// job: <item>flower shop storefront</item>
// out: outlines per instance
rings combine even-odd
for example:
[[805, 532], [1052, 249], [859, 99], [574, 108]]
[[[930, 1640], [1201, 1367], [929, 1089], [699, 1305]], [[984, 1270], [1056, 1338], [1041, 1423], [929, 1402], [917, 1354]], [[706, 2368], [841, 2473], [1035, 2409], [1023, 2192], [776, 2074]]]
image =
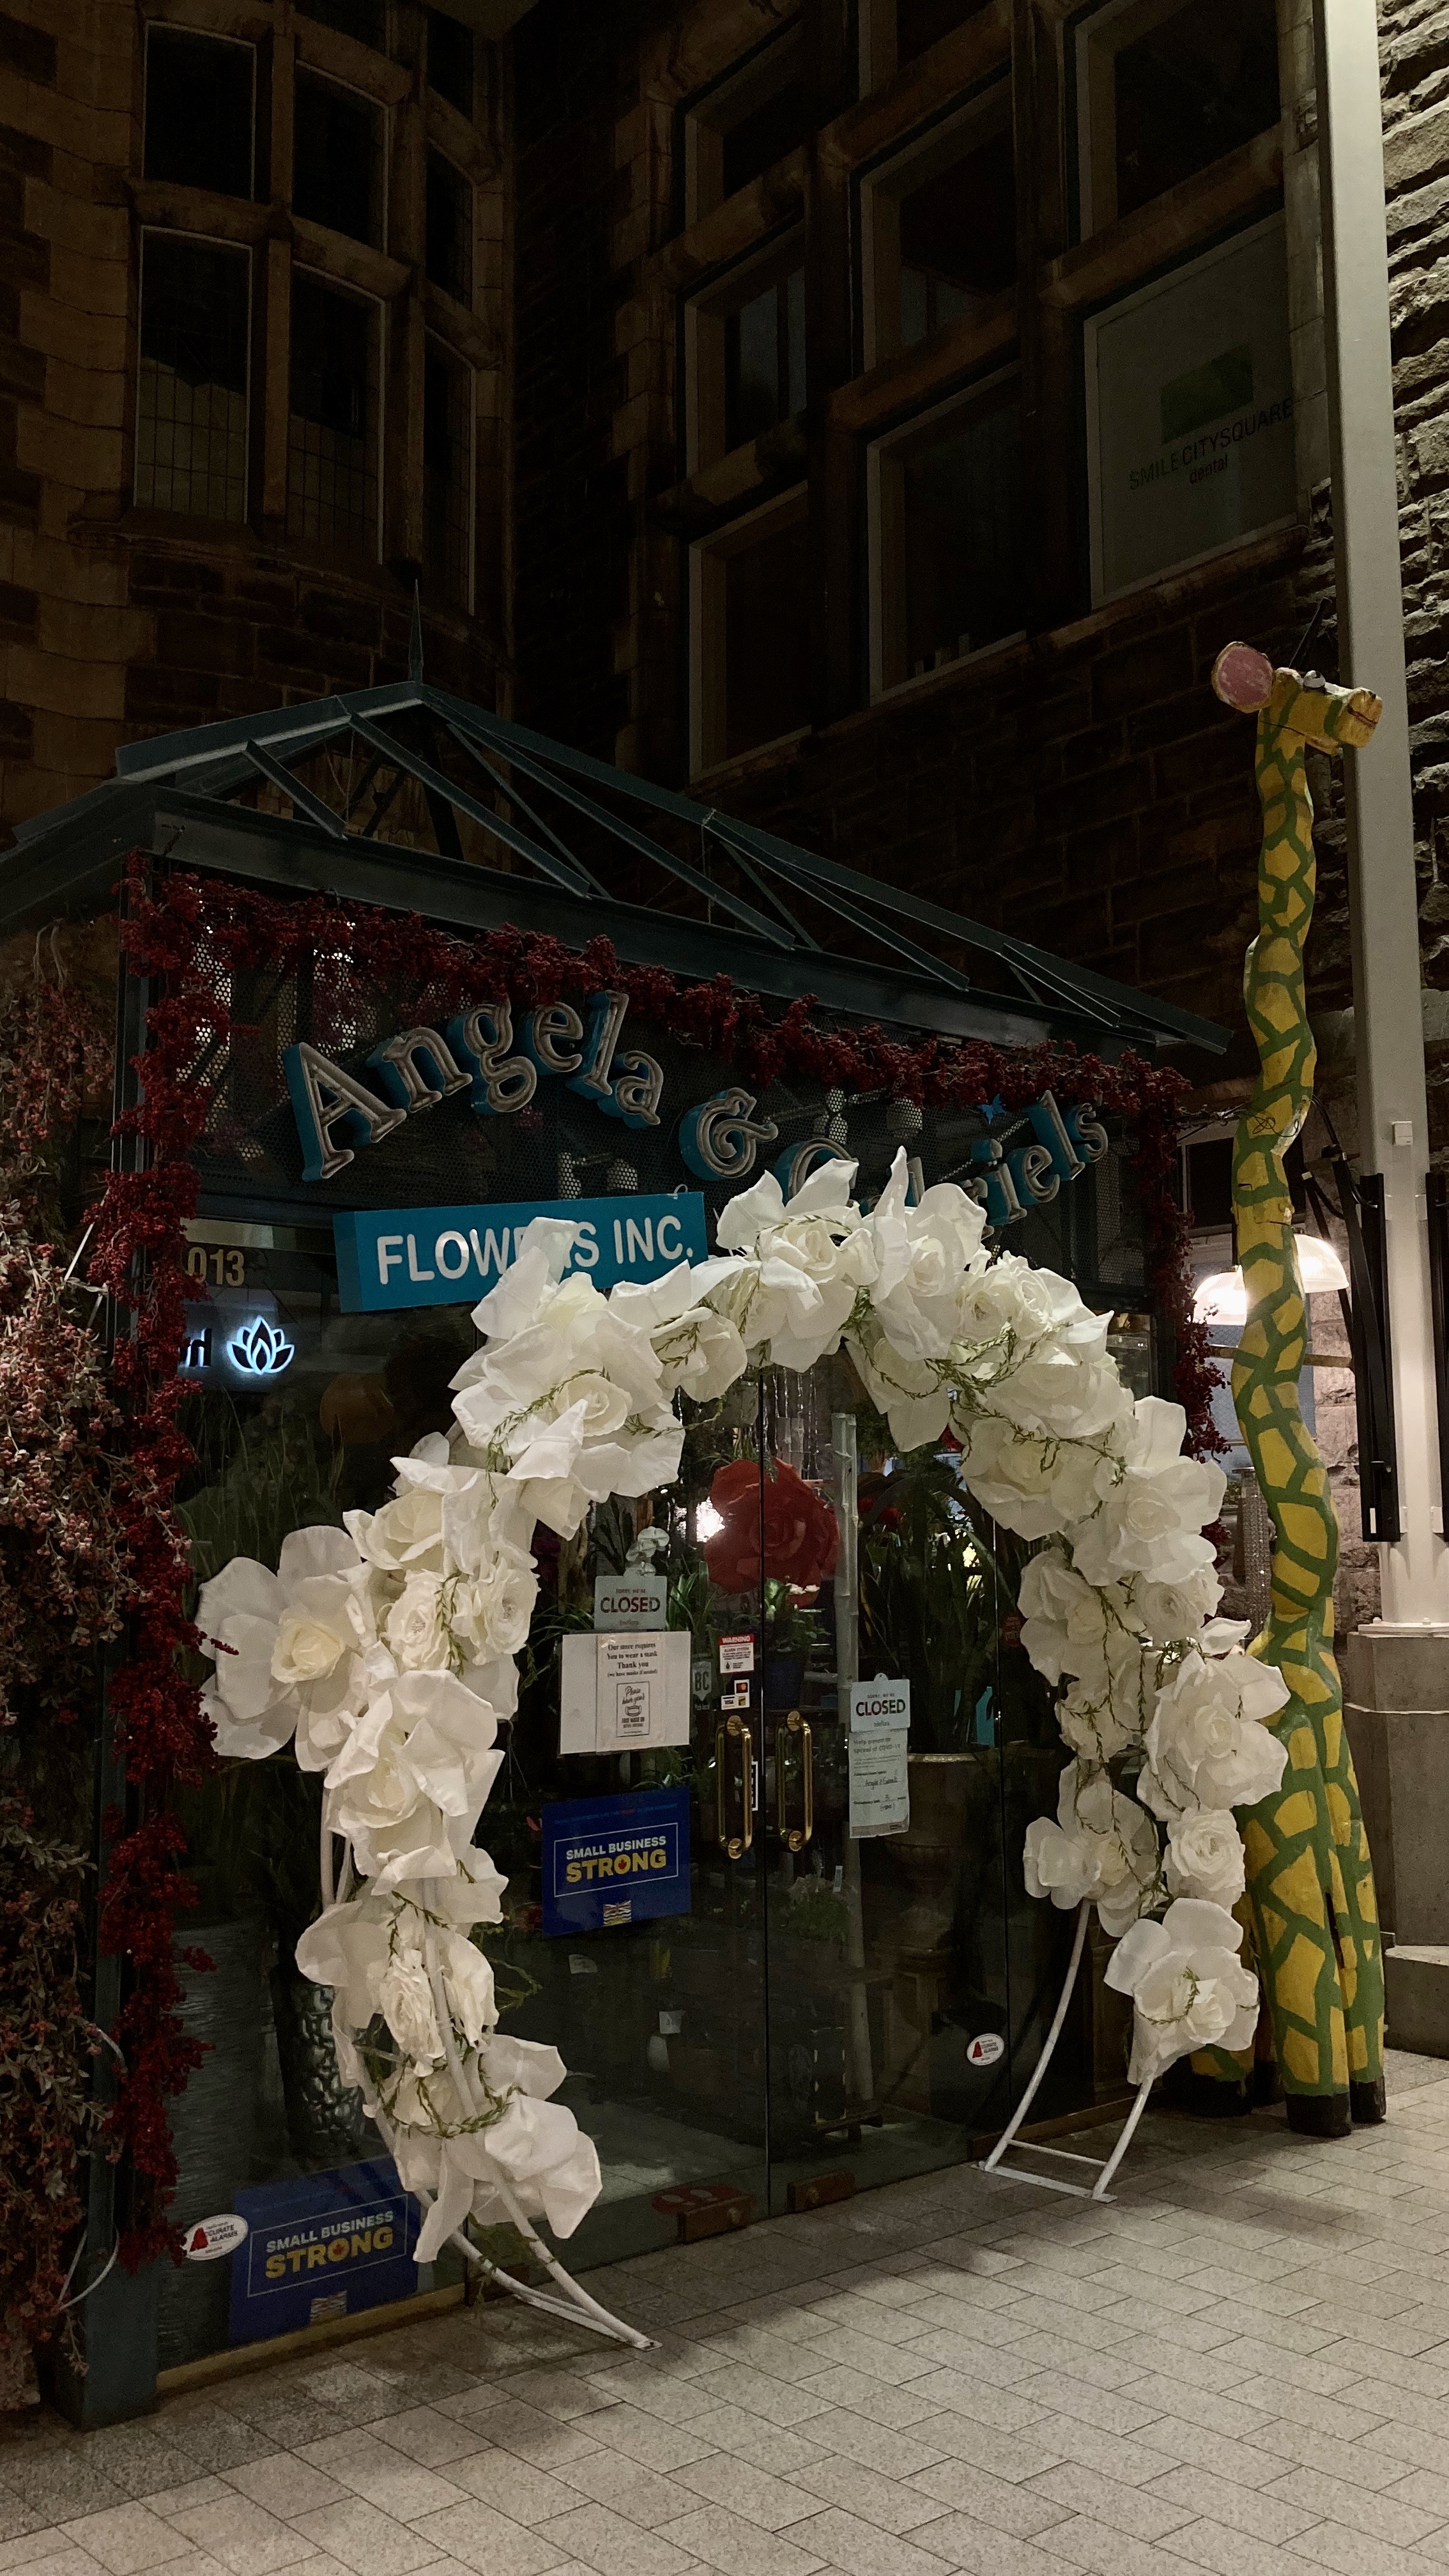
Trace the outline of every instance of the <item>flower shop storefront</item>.
[[[108, 1655], [91, 1838], [100, 1902], [93, 2013], [115, 2042], [101, 2081], [112, 2150], [90, 2161], [83, 2374], [59, 2361], [57, 2392], [87, 2422], [134, 2413], [222, 2353], [464, 2293], [455, 2226], [525, 2281], [510, 2201], [457, 2209], [437, 2157], [425, 2190], [399, 2144], [447, 2086], [430, 1976], [512, 2100], [569, 2125], [509, 2166], [528, 2209], [577, 2270], [976, 2155], [1021, 2097], [1061, 1987], [1072, 1923], [1026, 1893], [1025, 1828], [1055, 1808], [1063, 1751], [1051, 1690], [1022, 1647], [1018, 1591], [1032, 1546], [963, 1486], [945, 1399], [873, 1362], [859, 1304], [890, 1230], [903, 1246], [900, 1332], [923, 1331], [939, 1265], [998, 1247], [1073, 1285], [1131, 1393], [1205, 1400], [1171, 1197], [1176, 1079], [1156, 1051], [1222, 1033], [410, 685], [135, 748], [110, 785], [33, 829], [0, 865], [0, 928], [9, 939], [61, 919], [116, 939], [117, 1119], [85, 1261], [105, 1299], [127, 1419], [185, 1544], [151, 1549], [152, 1594]], [[1125, 2016], [1085, 1980], [1033, 2116], [1053, 2120], [1124, 2095]], [[374, 1909], [410, 1887], [428, 1931], [347, 1942], [334, 1926], [365, 1881]], [[977, 1343], [1019, 1330], [978, 1279]]]

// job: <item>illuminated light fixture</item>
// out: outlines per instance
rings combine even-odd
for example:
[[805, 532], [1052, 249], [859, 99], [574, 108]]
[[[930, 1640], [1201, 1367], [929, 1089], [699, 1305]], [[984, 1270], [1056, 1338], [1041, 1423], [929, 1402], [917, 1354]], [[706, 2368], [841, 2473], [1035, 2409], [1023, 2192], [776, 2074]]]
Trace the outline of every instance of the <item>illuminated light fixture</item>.
[[1196, 1321], [1240, 1328], [1247, 1320], [1249, 1302], [1241, 1268], [1212, 1273], [1197, 1284], [1192, 1311]]
[[696, 1536], [701, 1543], [719, 1535], [725, 1526], [723, 1517], [712, 1503], [706, 1500], [698, 1506], [695, 1519]]
[[1301, 1287], [1305, 1295], [1347, 1291], [1351, 1283], [1340, 1256], [1331, 1243], [1316, 1235], [1299, 1233], [1295, 1239]]
[[[1249, 1300], [1241, 1268], [1211, 1274], [1198, 1284], [1194, 1297], [1193, 1313], [1196, 1321], [1240, 1328], [1247, 1320]], [[1295, 1233], [1294, 1241], [1303, 1296], [1348, 1290], [1350, 1283], [1342, 1261], [1331, 1243], [1315, 1235]]]
[[294, 1346], [260, 1315], [243, 1327], [228, 1345], [229, 1356], [236, 1367], [246, 1375], [273, 1376], [282, 1373], [295, 1355]]

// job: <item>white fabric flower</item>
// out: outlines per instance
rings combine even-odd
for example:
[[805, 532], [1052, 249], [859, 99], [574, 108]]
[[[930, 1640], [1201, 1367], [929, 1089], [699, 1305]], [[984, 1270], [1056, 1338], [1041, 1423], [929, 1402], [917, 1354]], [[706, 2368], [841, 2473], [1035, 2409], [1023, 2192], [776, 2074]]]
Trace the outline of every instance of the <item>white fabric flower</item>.
[[1169, 1824], [1165, 1866], [1166, 1884], [1174, 1897], [1206, 1899], [1230, 1911], [1245, 1889], [1245, 1855], [1236, 1822], [1230, 1810], [1196, 1809], [1174, 1817]]
[[383, 1893], [405, 1880], [454, 1874], [503, 1759], [494, 1747], [496, 1711], [446, 1671], [404, 1674], [378, 1690], [325, 1776], [325, 1819], [331, 1831], [350, 1837], [359, 1869]]
[[383, 1623], [383, 1637], [400, 1671], [435, 1671], [448, 1669], [451, 1659], [447, 1618], [448, 1588], [442, 1575], [416, 1572], [407, 1576], [401, 1593]]
[[621, 1281], [610, 1291], [609, 1304], [627, 1323], [643, 1328], [661, 1365], [661, 1385], [666, 1396], [682, 1390], [698, 1402], [721, 1396], [746, 1369], [747, 1355], [738, 1331], [727, 1315], [700, 1301], [698, 1272], [685, 1262], [652, 1282]]
[[868, 1287], [876, 1275], [876, 1250], [859, 1211], [849, 1200], [856, 1164], [832, 1159], [814, 1169], [788, 1203], [773, 1171], [726, 1203], [716, 1223], [716, 1238], [722, 1254], [742, 1253], [748, 1258], [704, 1263], [695, 1269], [696, 1296], [732, 1321], [751, 1357], [802, 1372], [836, 1349], [861, 1287]]
[[897, 1351], [923, 1360], [943, 1359], [961, 1328], [961, 1292], [968, 1268], [980, 1248], [985, 1219], [982, 1205], [953, 1183], [928, 1187], [916, 1206], [906, 1204], [911, 1176], [903, 1147], [897, 1151], [886, 1187], [864, 1223], [874, 1256], [875, 1276], [869, 1288], [872, 1310], [887, 1340]]
[[1129, 2079], [1135, 2086], [1153, 2080], [1181, 2056], [1215, 2044], [1233, 2052], [1252, 2044], [1258, 2017], [1258, 1981], [1240, 1959], [1241, 1930], [1229, 1912], [1216, 1903], [1179, 1898], [1160, 1921], [1139, 1921], [1127, 1931], [1106, 1967], [1105, 1982], [1134, 2000], [1134, 2027]]
[[343, 1516], [355, 1542], [357, 1554], [384, 1572], [406, 1574], [416, 1571], [443, 1572], [444, 1565], [442, 1493], [410, 1482], [401, 1493], [375, 1513], [351, 1510]]
[[452, 1593], [451, 1630], [465, 1648], [467, 1660], [481, 1662], [490, 1657], [515, 1655], [527, 1642], [539, 1585], [530, 1553], [505, 1543], [480, 1559], [475, 1573], [458, 1581]]
[[1105, 1583], [1136, 1572], [1160, 1583], [1179, 1584], [1207, 1574], [1213, 1563], [1213, 1551], [1200, 1532], [1219, 1512], [1227, 1480], [1221, 1467], [1181, 1456], [1187, 1421], [1182, 1407], [1151, 1397], [1138, 1400], [1120, 1445], [1121, 1455], [1100, 1464], [1096, 1483], [1102, 1499], [1093, 1514], [1070, 1532], [1073, 1562], [1090, 1583]]
[[1222, 1585], [1214, 1565], [1209, 1562], [1178, 1582], [1159, 1581], [1143, 1575], [1130, 1578], [1131, 1613], [1144, 1636], [1159, 1645], [1195, 1637], [1203, 1622], [1212, 1619], [1222, 1595]]
[[377, 1981], [377, 2003], [401, 2052], [411, 2060], [414, 2074], [424, 2074], [443, 2062], [444, 2050], [430, 1982], [422, 1951], [417, 1945], [398, 1943], [391, 1951]]
[[1228, 1808], [1255, 1805], [1278, 1788], [1287, 1762], [1287, 1749], [1263, 1723], [1287, 1702], [1290, 1693], [1278, 1669], [1235, 1649], [1216, 1659], [1191, 1650], [1161, 1691], [1145, 1736], [1147, 1761], [1140, 1780], [1142, 1798], [1164, 1820], [1197, 1808]]
[[1096, 1903], [1103, 1930], [1112, 1935], [1123, 1932], [1151, 1901], [1158, 1881], [1159, 1845], [1153, 1822], [1135, 1802], [1114, 1788], [1106, 1771], [1073, 1761], [1062, 1771], [1056, 1821], [1040, 1817], [1027, 1828], [1024, 1853], [1026, 1886], [1032, 1897], [1049, 1896], [1059, 1908], [1072, 1909], [1085, 1898]]
[[1091, 1507], [1099, 1455], [1094, 1448], [1065, 1439], [1024, 1433], [1003, 1417], [987, 1414], [962, 1416], [958, 1411], [952, 1419], [962, 1444], [961, 1478], [990, 1514], [1023, 1538], [1052, 1536]]
[[215, 1684], [202, 1703], [214, 1726], [218, 1751], [224, 1758], [257, 1759], [283, 1747], [300, 1728], [342, 1734], [356, 1706], [361, 1685], [360, 1636], [350, 1613], [349, 1569], [356, 1570], [358, 1553], [348, 1534], [325, 1526], [293, 1531], [282, 1544], [277, 1574], [250, 1558], [237, 1557], [200, 1589], [196, 1614], [201, 1653], [216, 1660]]

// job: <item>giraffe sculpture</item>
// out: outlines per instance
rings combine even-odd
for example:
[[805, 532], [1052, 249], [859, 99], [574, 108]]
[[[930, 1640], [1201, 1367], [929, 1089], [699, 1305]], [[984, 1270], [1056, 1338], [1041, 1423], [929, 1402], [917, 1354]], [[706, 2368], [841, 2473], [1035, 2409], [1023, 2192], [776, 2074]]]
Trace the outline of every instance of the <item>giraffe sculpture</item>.
[[1240, 1816], [1247, 1858], [1247, 1899], [1291, 2127], [1328, 2137], [1384, 2116], [1382, 1955], [1371, 1864], [1342, 1712], [1342, 1689], [1333, 1653], [1333, 1592], [1340, 1536], [1325, 1469], [1300, 1414], [1297, 1386], [1307, 1347], [1306, 1312], [1298, 1274], [1283, 1154], [1303, 1128], [1312, 1100], [1316, 1052], [1305, 1010], [1303, 956], [1314, 907], [1316, 868], [1305, 752], [1347, 752], [1368, 744], [1383, 708], [1377, 696], [1273, 665], [1251, 646], [1233, 643], [1218, 654], [1211, 680], [1223, 703], [1256, 716], [1256, 781], [1263, 819], [1258, 885], [1259, 931], [1247, 952], [1243, 990], [1261, 1070], [1233, 1148], [1233, 1205], [1249, 1310], [1231, 1371], [1235, 1411], [1276, 1532], [1269, 1618], [1250, 1651], [1278, 1667], [1292, 1695], [1272, 1726], [1289, 1751], [1280, 1790]]

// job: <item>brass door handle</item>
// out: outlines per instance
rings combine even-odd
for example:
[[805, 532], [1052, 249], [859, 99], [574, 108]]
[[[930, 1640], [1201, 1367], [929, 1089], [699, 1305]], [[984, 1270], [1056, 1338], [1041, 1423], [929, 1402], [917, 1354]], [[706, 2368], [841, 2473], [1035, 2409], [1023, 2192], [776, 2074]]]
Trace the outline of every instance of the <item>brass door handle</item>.
[[[753, 1840], [752, 1732], [747, 1722], [733, 1714], [716, 1730], [715, 1747], [716, 1775], [716, 1818], [718, 1839], [728, 1859], [737, 1860], [751, 1849]], [[726, 1752], [729, 1738], [737, 1739], [741, 1749], [741, 1769], [742, 1829], [739, 1835], [729, 1835], [726, 1816]]]
[[[775, 1751], [778, 1832], [788, 1851], [799, 1852], [813, 1837], [813, 1744], [811, 1727], [798, 1710], [792, 1710], [777, 1733]], [[787, 1803], [784, 1752], [788, 1735], [799, 1735], [801, 1749], [803, 1820], [801, 1827], [790, 1828], [787, 1823]]]

